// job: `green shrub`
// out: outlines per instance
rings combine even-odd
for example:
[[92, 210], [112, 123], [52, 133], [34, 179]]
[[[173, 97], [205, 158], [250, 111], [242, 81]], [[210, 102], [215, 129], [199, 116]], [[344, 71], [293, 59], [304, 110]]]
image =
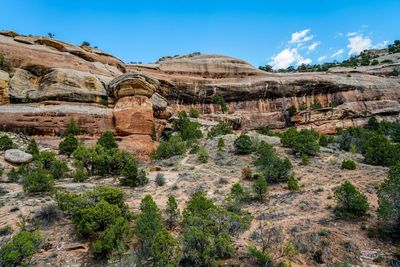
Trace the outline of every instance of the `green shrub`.
[[29, 143], [27, 148], [26, 152], [31, 154], [35, 159], [36, 157], [39, 153], [39, 148], [37, 143], [35, 139], [33, 138], [32, 138]]
[[42, 241], [42, 237], [38, 231], [30, 232], [23, 229], [12, 238], [12, 240], [6, 243], [1, 247], [0, 252], [0, 266], [27, 266], [33, 254], [39, 250], [39, 247]]
[[197, 122], [191, 121], [188, 117], [186, 112], [184, 111], [180, 111], [182, 112], [179, 112], [177, 117], [178, 118], [173, 121], [173, 127], [175, 131], [179, 132], [180, 137], [185, 141], [192, 141], [201, 138], [203, 135], [201, 130], [200, 129], [200, 124]]
[[293, 105], [292, 105], [287, 109], [289, 117], [291, 117], [297, 113], [297, 108]]
[[165, 159], [178, 155], [183, 155], [186, 151], [186, 144], [180, 136], [171, 136], [168, 141], [165, 141], [161, 142], [153, 154], [153, 158], [156, 159]]
[[327, 147], [330, 143], [334, 142], [334, 138], [333, 136], [329, 136], [324, 134], [322, 134], [319, 139], [319, 145], [325, 147]]
[[75, 172], [73, 177], [73, 181], [76, 182], [83, 182], [90, 178], [89, 177], [82, 164], [77, 162]]
[[38, 169], [31, 171], [25, 178], [23, 183], [23, 187], [24, 191], [29, 193], [44, 192], [49, 192], [53, 189], [54, 185], [54, 180], [52, 176], [46, 170], [39, 168]]
[[78, 140], [72, 135], [68, 135], [68, 136], [64, 138], [65, 139], [61, 141], [59, 145], [59, 153], [63, 155], [67, 155], [69, 158], [78, 146]]
[[309, 157], [305, 154], [301, 155], [301, 165], [305, 166], [309, 165], [310, 161]]
[[220, 106], [223, 113], [227, 112], [228, 110], [228, 109], [225, 99], [220, 95], [216, 94], [213, 98], [214, 105], [215, 104], [216, 104]]
[[174, 196], [170, 195], [168, 198], [167, 206], [166, 210], [167, 218], [166, 222], [169, 229], [173, 229], [176, 226], [180, 216], [180, 212], [177, 204], [176, 199]]
[[17, 146], [15, 145], [10, 137], [6, 135], [4, 135], [0, 137], [0, 150], [3, 151], [14, 148]]
[[200, 147], [198, 153], [198, 158], [201, 163], [207, 163], [208, 161], [209, 155], [207, 151], [204, 147]]
[[190, 117], [194, 118], [198, 118], [199, 117], [199, 113], [198, 109], [197, 109], [194, 107], [191, 108], [189, 113]]
[[232, 185], [232, 186], [229, 194], [225, 200], [226, 202], [226, 206], [227, 210], [237, 213], [241, 213], [242, 207], [245, 201], [249, 199], [249, 195], [238, 182]]
[[336, 210], [336, 214], [340, 217], [347, 219], [351, 219], [363, 216], [365, 215], [369, 208], [367, 197], [362, 193], [358, 191], [356, 187], [349, 182], [347, 180], [334, 190], [334, 194], [337, 204]]
[[182, 261], [185, 266], [213, 266], [218, 259], [223, 258], [228, 258], [234, 254], [234, 246], [230, 237], [248, 228], [249, 224], [249, 218], [241, 214], [237, 214], [226, 210], [215, 205], [212, 200], [208, 199], [203, 191], [196, 191], [192, 196], [185, 209], [183, 215], [183, 231], [182, 235], [183, 249], [183, 257]]
[[180, 253], [180, 249], [178, 241], [163, 227], [156, 235], [153, 242], [152, 247], [152, 253], [154, 266], [158, 266], [173, 267], [178, 265], [179, 257]]
[[218, 140], [218, 145], [217, 143], [218, 151], [222, 152], [223, 150], [224, 152], [225, 142], [223, 136], [222, 138], [221, 136]]
[[374, 134], [371, 138], [369, 138], [366, 144], [365, 153], [364, 152], [365, 161], [370, 164], [375, 165], [390, 166], [395, 164], [400, 157], [400, 146], [397, 144], [392, 144], [387, 138], [383, 136], [378, 134]]
[[293, 174], [289, 177], [288, 184], [288, 189], [293, 192], [298, 192], [300, 191], [300, 187], [297, 179]]
[[140, 209], [140, 213], [136, 219], [135, 234], [139, 242], [142, 249], [143, 253], [147, 255], [151, 254], [153, 242], [158, 233], [163, 229], [163, 224], [161, 213], [159, 209], [154, 201], [150, 195], [146, 195], [141, 202]]
[[249, 154], [254, 151], [254, 148], [253, 143], [251, 139], [248, 135], [242, 134], [240, 136], [235, 139], [234, 144], [236, 151], [239, 154]]
[[378, 200], [379, 205], [378, 212], [380, 223], [384, 229], [394, 232], [400, 233], [400, 175], [400, 162], [390, 168], [388, 177], [381, 185], [378, 190]]
[[272, 258], [268, 252], [266, 251], [259, 250], [255, 247], [250, 247], [249, 250], [250, 255], [255, 258], [255, 259], [260, 267], [269, 266], [272, 262]]
[[372, 60], [371, 65], [373, 65], [374, 66], [379, 64], [379, 61], [377, 59], [373, 59], [375, 60]]
[[258, 168], [258, 170], [261, 175], [267, 182], [271, 184], [283, 182], [287, 182], [289, 173], [292, 168], [292, 164], [288, 158], [282, 159], [278, 157], [274, 148], [270, 145], [264, 142], [261, 142], [257, 151], [257, 158], [255, 163]]
[[350, 160], [343, 160], [342, 163], [341, 168], [344, 169], [351, 170], [355, 170], [356, 168], [356, 164], [353, 160], [349, 159]]
[[260, 202], [263, 202], [266, 192], [267, 194], [268, 189], [268, 185], [264, 177], [260, 175], [254, 183], [253, 187], [254, 191], [258, 198]]
[[211, 128], [208, 133], [207, 136], [209, 138], [215, 137], [216, 136], [230, 134], [233, 132], [232, 127], [229, 123], [223, 122], [219, 123], [219, 124], [212, 127]]
[[35, 160], [35, 164], [36, 166], [47, 170], [51, 168], [53, 164], [56, 160], [56, 155], [54, 152], [50, 151], [43, 151], [39, 153]]
[[98, 175], [102, 177], [109, 175], [121, 175], [125, 166], [129, 161], [134, 160], [130, 154], [126, 152], [120, 150], [116, 148], [112, 149], [107, 149], [100, 145], [96, 145], [96, 146], [89, 148], [82, 146], [78, 146], [78, 148], [74, 151], [73, 155], [75, 162], [81, 162], [78, 164], [82, 164], [86, 171], [89, 176]]
[[315, 110], [321, 109], [322, 107], [322, 105], [318, 99], [314, 99], [314, 101], [312, 105], [312, 109]]
[[80, 133], [80, 129], [78, 125], [75, 121], [76, 120], [72, 119], [68, 122], [67, 127], [63, 134], [65, 136], [74, 135], [78, 135]]
[[319, 137], [317, 133], [313, 130], [303, 129], [298, 131], [294, 128], [290, 128], [282, 134], [281, 142], [284, 146], [289, 147], [296, 153], [305, 154], [311, 156], [315, 155], [319, 150]]
[[165, 185], [166, 181], [165, 180], [164, 174], [162, 173], [157, 173], [156, 176], [155, 181], [158, 186], [162, 186]]
[[122, 176], [123, 176], [120, 180], [120, 181], [122, 185], [133, 186], [138, 186], [138, 180], [137, 182], [138, 174], [138, 169], [136, 160], [132, 160], [134, 159], [127, 161], [122, 171]]
[[302, 110], [307, 110], [308, 108], [307, 104], [304, 102], [302, 102], [299, 107], [299, 108], [302, 112]]
[[60, 179], [64, 178], [65, 174], [65, 173], [69, 171], [67, 164], [63, 161], [59, 160], [55, 160], [51, 165], [50, 170], [49, 170], [51, 174], [54, 179]]
[[107, 131], [100, 136], [100, 137], [97, 142], [98, 145], [100, 145], [106, 149], [111, 149], [118, 148], [118, 146], [112, 133], [113, 132]]
[[131, 232], [128, 221], [122, 217], [117, 217], [115, 222], [106, 228], [100, 235], [99, 239], [95, 240], [92, 245], [93, 250], [96, 256], [101, 258], [104, 257], [108, 257], [113, 254], [118, 254], [124, 252], [128, 248], [127, 243], [131, 234]]
[[86, 192], [80, 195], [61, 192], [57, 193], [56, 198], [60, 208], [66, 211], [70, 216], [78, 234], [83, 238], [87, 238], [93, 241], [92, 246], [95, 253], [98, 257], [108, 256], [114, 253], [120, 253], [126, 248], [125, 244], [128, 239], [130, 230], [129, 229], [128, 222], [132, 216], [128, 211], [128, 207], [124, 202], [124, 193], [118, 189], [106, 186], [98, 186], [93, 189]]

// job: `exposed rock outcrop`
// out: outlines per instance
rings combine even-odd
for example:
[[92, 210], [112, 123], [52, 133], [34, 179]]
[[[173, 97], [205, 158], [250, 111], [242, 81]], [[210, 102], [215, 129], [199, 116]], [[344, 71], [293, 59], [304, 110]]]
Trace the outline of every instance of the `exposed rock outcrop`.
[[8, 149], [7, 151], [6, 149], [4, 156], [5, 160], [11, 163], [18, 164], [28, 163], [29, 162], [33, 160], [33, 156], [30, 154], [25, 152], [18, 149]]
[[[151, 137], [160, 136], [170, 117], [179, 110], [188, 110], [193, 106], [199, 110], [203, 119], [231, 122], [236, 129], [250, 130], [262, 127], [283, 128], [293, 124], [299, 127], [312, 127], [324, 133], [334, 133], [337, 127], [365, 126], [369, 117], [374, 116], [399, 121], [400, 79], [390, 74], [400, 65], [399, 54], [389, 55], [384, 50], [374, 51], [383, 63], [376, 66], [350, 68], [333, 68], [326, 72], [298, 73], [270, 73], [259, 70], [244, 61], [220, 55], [203, 55], [196, 53], [184, 56], [164, 57], [154, 64], [142, 64], [126, 65], [120, 60], [100, 50], [86, 46], [76, 46], [47, 37], [23, 36], [10, 31], [2, 31], [0, 35], [0, 50], [14, 69], [9, 73], [0, 71], [0, 102], [7, 105], [0, 105], [0, 128], [35, 133], [55, 133], [63, 130], [70, 119], [74, 118], [85, 133], [98, 135], [106, 130], [113, 130], [122, 144], [135, 153], [144, 154], [152, 150], [156, 144]], [[214, 101], [216, 96], [225, 100], [228, 111], [223, 111], [222, 106]], [[290, 118], [287, 109], [294, 106], [299, 111]]]

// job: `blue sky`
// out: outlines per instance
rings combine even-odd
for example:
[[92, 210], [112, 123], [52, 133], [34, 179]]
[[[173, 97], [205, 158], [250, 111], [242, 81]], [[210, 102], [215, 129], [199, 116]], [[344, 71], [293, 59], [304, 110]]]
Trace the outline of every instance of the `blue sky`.
[[2, 13], [0, 19], [0, 28], [14, 30], [22, 34], [45, 35], [49, 32], [54, 33], [58, 39], [77, 44], [85, 40], [105, 51], [112, 53], [126, 62], [134, 61], [153, 62], [163, 56], [195, 52], [223, 54], [243, 59], [256, 66], [271, 63], [277, 68], [304, 63], [317, 63], [345, 59], [352, 53], [357, 53], [366, 48], [380, 47], [396, 39], [400, 39], [400, 0], [313, 0], [281, 1], [255, 0], [240, 1], [232, 0], [169, 0], [117, 1], [87, 0], [83, 1], [43, 0], [2, 0]]

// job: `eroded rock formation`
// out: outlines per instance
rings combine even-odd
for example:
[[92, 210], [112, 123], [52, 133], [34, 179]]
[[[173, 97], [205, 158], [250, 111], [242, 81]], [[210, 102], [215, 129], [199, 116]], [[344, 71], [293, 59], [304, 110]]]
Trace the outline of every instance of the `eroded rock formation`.
[[[251, 130], [266, 126], [274, 128], [284, 128], [292, 124], [301, 127], [312, 127], [324, 133], [334, 133], [338, 127], [364, 126], [371, 116], [398, 121], [400, 110], [400, 79], [390, 74], [400, 66], [399, 55], [388, 55], [384, 50], [376, 52], [383, 59], [390, 59], [391, 63], [377, 66], [350, 68], [333, 68], [329, 72], [297, 73], [267, 73], [255, 68], [244, 61], [225, 56], [193, 54], [184, 56], [164, 57], [154, 64], [126, 65], [120, 60], [105, 52], [86, 46], [76, 46], [47, 37], [23, 36], [10, 31], [2, 31], [0, 35], [0, 50], [13, 70], [8, 72], [0, 71], [0, 128], [30, 133], [53, 134], [63, 130], [72, 117], [86, 134], [97, 135], [107, 130], [113, 131], [122, 145], [132, 152], [142, 155], [149, 154], [156, 144], [151, 137], [161, 134], [169, 119], [175, 112], [196, 107], [200, 112], [203, 119], [232, 122], [237, 129]], [[225, 99], [228, 111], [223, 112], [222, 107], [214, 102], [216, 96]], [[286, 109], [295, 106], [298, 112], [290, 117]]]

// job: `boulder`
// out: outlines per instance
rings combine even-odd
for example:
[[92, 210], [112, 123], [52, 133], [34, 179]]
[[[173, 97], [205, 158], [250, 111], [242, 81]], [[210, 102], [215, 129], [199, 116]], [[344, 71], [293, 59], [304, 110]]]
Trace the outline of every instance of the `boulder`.
[[112, 80], [109, 84], [110, 94], [114, 96], [117, 99], [127, 96], [145, 96], [151, 98], [159, 86], [159, 82], [155, 79], [154, 79], [149, 76], [144, 75], [137, 73], [133, 73], [129, 72], [122, 75]]
[[152, 102], [148, 97], [144, 96], [125, 96], [127, 97], [120, 98], [114, 107], [113, 114], [115, 122], [115, 130], [118, 135], [124, 135], [122, 136], [131, 135], [151, 135], [153, 131], [153, 113]]
[[33, 157], [31, 154], [25, 152], [18, 149], [8, 149], [7, 151], [6, 149], [4, 156], [6, 161], [11, 162], [9, 163], [20, 164], [27, 163], [31, 161], [32, 161]]

